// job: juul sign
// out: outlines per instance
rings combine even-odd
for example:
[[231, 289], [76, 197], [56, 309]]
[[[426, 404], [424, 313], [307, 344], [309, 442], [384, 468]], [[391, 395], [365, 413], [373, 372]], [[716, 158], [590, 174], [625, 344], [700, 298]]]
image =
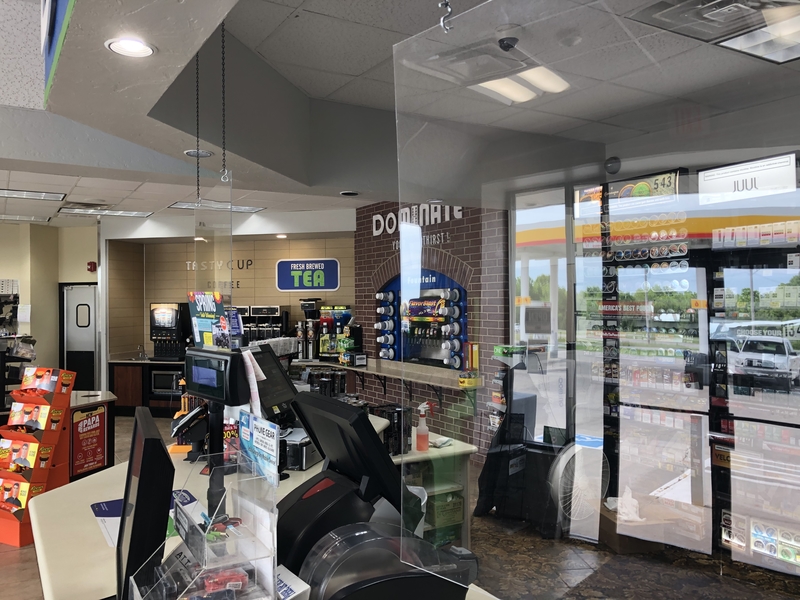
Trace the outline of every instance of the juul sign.
[[771, 195], [795, 192], [797, 184], [795, 153], [698, 172], [699, 205], [706, 205]]
[[462, 218], [463, 214], [463, 207], [438, 204], [422, 204], [400, 208], [399, 213], [391, 212], [386, 215], [377, 214], [372, 217], [372, 226], [373, 237], [382, 235], [383, 233], [394, 234], [397, 230], [399, 222], [408, 222], [423, 226], [436, 224]]

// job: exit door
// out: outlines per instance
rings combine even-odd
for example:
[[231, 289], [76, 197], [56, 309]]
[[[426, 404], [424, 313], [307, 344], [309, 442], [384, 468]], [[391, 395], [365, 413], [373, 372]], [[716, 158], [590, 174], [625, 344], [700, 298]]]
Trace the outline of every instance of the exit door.
[[99, 389], [97, 379], [99, 372], [97, 364], [98, 355], [97, 342], [96, 316], [97, 290], [96, 285], [69, 285], [63, 287], [64, 322], [63, 326], [64, 336], [64, 350], [63, 363], [66, 369], [77, 373], [74, 390], [94, 390]]

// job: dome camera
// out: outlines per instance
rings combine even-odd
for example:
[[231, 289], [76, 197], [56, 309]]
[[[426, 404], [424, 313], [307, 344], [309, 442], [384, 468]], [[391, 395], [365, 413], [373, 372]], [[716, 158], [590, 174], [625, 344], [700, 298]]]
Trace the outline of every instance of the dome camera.
[[621, 167], [621, 159], [615, 156], [607, 159], [604, 164], [604, 167], [607, 173], [612, 175], [616, 174], [620, 171]]
[[519, 39], [515, 37], [503, 37], [498, 40], [499, 48], [505, 52], [508, 52], [516, 48], [519, 41]]

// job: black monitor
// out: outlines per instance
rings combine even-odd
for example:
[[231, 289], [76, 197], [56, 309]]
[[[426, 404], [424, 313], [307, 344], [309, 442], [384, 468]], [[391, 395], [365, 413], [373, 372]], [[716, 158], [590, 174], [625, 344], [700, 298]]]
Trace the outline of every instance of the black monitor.
[[148, 408], [136, 407], [132, 441], [123, 501], [123, 506], [116, 550], [117, 574], [117, 600], [127, 600], [129, 579], [144, 566], [140, 574], [143, 579], [139, 585], [155, 584], [154, 568], [160, 564], [163, 557], [162, 545], [166, 537], [174, 478], [174, 466], [158, 429]]
[[292, 381], [271, 346], [267, 345], [262, 345], [255, 347], [249, 348], [266, 378], [261, 381], [257, 382], [257, 386], [261, 405], [262, 416], [280, 425], [291, 425], [294, 420], [294, 416], [291, 407], [292, 402], [297, 395], [297, 391]]
[[379, 497], [383, 497], [398, 510], [413, 531], [420, 516], [410, 506], [403, 507], [405, 487], [398, 468], [393, 462], [364, 410], [316, 393], [302, 392], [295, 397], [294, 410], [309, 436], [326, 460], [327, 469], [337, 472], [359, 485], [367, 484], [361, 490], [363, 500], [374, 503]]

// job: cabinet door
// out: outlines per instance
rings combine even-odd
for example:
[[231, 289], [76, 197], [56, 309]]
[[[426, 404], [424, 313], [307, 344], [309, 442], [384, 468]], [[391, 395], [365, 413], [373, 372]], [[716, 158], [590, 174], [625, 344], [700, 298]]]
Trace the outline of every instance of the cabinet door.
[[112, 391], [117, 397], [116, 405], [120, 406], [142, 406], [143, 391], [142, 388], [142, 367], [138, 366], [114, 365], [113, 389]]

